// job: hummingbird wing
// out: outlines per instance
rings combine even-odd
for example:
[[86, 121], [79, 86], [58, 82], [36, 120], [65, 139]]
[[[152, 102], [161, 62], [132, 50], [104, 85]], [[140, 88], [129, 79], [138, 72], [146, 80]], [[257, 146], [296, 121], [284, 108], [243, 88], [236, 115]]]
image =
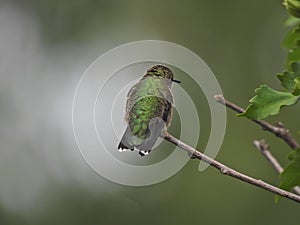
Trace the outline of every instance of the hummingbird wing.
[[173, 105], [174, 103], [173, 96], [170, 89], [168, 88], [164, 90], [160, 90], [160, 92], [164, 98], [165, 99], [164, 106], [165, 106], [163, 111], [162, 118], [165, 122], [166, 123], [166, 127], [169, 127], [170, 124], [172, 119], [173, 113]]
[[[133, 140], [132, 140], [134, 136], [133, 136], [131, 127], [128, 125], [126, 129], [118, 146], [119, 151], [126, 151], [126, 149], [134, 150], [134, 144]], [[136, 101], [137, 95], [137, 91], [140, 85], [140, 83], [137, 83], [130, 89], [127, 95], [126, 108], [125, 119], [129, 124], [129, 115], [130, 111], [134, 104], [132, 104]], [[133, 101], [131, 99], [132, 97]]]
[[126, 108], [126, 114], [125, 119], [128, 123], [128, 117], [131, 110], [134, 105], [138, 100], [140, 97], [138, 91], [139, 91], [141, 86], [143, 85], [141, 84], [143, 83], [139, 82], [133, 86], [129, 91], [127, 95]]

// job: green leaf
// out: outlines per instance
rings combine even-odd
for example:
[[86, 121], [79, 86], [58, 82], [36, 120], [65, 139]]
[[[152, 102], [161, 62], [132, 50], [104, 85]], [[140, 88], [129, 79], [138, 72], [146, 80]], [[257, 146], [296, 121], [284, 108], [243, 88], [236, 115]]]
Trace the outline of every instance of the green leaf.
[[254, 97], [248, 102], [252, 103], [249, 105], [244, 113], [238, 114], [238, 116], [242, 116], [246, 117], [250, 119], [256, 119], [258, 120], [263, 119], [271, 115], [275, 115], [279, 113], [281, 107], [295, 104], [299, 98], [299, 96], [295, 96], [292, 94], [288, 92], [282, 92], [276, 91], [272, 89], [266, 85], [261, 85], [260, 87], [255, 90], [255, 91], [257, 95]]
[[300, 159], [300, 149], [296, 149], [298, 150], [293, 151], [288, 155], [288, 159], [291, 161], [292, 161]]
[[293, 95], [298, 96], [300, 95], [300, 77], [296, 77], [298, 78], [294, 79], [295, 84], [295, 88], [293, 92]]
[[292, 62], [291, 65], [291, 70], [293, 71], [284, 71], [283, 73], [279, 74], [277, 74], [277, 77], [280, 81], [282, 86], [289, 91], [294, 91], [296, 83], [295, 84], [295, 79], [299, 77], [300, 77], [300, 62]]
[[284, 0], [283, 6], [284, 4], [286, 7], [286, 8], [291, 15], [295, 17], [300, 18], [300, 1], [298, 0]]
[[289, 27], [291, 27], [297, 25], [300, 21], [300, 19], [292, 16], [289, 16], [284, 23], [284, 26]]
[[291, 66], [292, 62], [300, 61], [300, 47], [296, 47], [296, 48], [290, 50], [287, 57], [286, 65], [290, 71], [292, 69]]
[[295, 87], [295, 83], [294, 81], [296, 77], [297, 79], [297, 75], [295, 73], [287, 71], [284, 72], [280, 74], [277, 74], [277, 78], [280, 80], [282, 87], [283, 87], [288, 90], [291, 91], [293, 91]]
[[[299, 25], [295, 28], [290, 30], [287, 34], [283, 41], [282, 45], [286, 48], [291, 49], [295, 47], [299, 46], [300, 42], [299, 44], [300, 36], [300, 27]], [[298, 21], [299, 23], [299, 19], [297, 19]]]
[[281, 174], [280, 176], [281, 178], [281, 182], [279, 186], [281, 188], [286, 190], [290, 190], [294, 187], [300, 185], [300, 149], [294, 151], [289, 154], [289, 158], [291, 161], [290, 163], [284, 170]]

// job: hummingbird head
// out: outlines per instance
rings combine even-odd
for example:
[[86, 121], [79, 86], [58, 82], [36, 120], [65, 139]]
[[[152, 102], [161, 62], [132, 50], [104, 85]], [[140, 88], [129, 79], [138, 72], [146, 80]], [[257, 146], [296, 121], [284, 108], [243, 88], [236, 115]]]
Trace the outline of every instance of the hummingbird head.
[[174, 79], [174, 77], [173, 73], [168, 67], [161, 65], [156, 65], [148, 69], [144, 77], [153, 76], [155, 76], [163, 78], [174, 82], [180, 83], [180, 81]]

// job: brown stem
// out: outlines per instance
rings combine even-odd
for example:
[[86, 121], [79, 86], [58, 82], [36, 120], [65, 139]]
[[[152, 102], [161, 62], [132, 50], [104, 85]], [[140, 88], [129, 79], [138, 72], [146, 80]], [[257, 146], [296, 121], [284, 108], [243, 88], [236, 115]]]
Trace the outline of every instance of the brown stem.
[[259, 140], [254, 140], [253, 144], [259, 151], [260, 149], [261, 154], [268, 160], [274, 169], [278, 174], [281, 174], [283, 172], [283, 168], [282, 167], [278, 161], [272, 154], [269, 149], [269, 145], [263, 140], [257, 141]]
[[[269, 145], [264, 141], [266, 140], [259, 140], [261, 141], [256, 140], [252, 143], [254, 143], [254, 145], [261, 153], [270, 163], [274, 169], [278, 174], [281, 174], [283, 172], [283, 168], [278, 161], [273, 155], [269, 149]], [[297, 186], [293, 188], [293, 192], [297, 194], [298, 195], [300, 195], [300, 187]]]
[[[294, 150], [299, 148], [300, 146], [290, 133], [288, 129], [280, 122], [277, 123], [276, 126], [273, 125], [263, 120], [259, 120], [253, 119], [252, 121], [260, 125], [263, 129], [271, 132], [277, 136], [278, 137], [282, 139]], [[235, 111], [239, 113], [242, 113], [246, 111], [242, 108], [227, 100], [221, 95], [216, 95], [214, 96], [217, 101], [218, 102]]]
[[227, 175], [248, 183], [261, 188], [267, 190], [271, 192], [287, 198], [297, 202], [300, 202], [300, 196], [296, 195], [292, 193], [281, 189], [267, 183], [261, 180], [255, 179], [246, 175], [236, 171], [213, 159], [198, 151], [194, 148], [188, 145], [174, 137], [165, 131], [163, 134], [163, 138], [171, 143], [172, 143], [184, 150], [187, 151], [190, 156], [197, 159], [202, 160], [207, 163], [219, 170], [222, 174]]

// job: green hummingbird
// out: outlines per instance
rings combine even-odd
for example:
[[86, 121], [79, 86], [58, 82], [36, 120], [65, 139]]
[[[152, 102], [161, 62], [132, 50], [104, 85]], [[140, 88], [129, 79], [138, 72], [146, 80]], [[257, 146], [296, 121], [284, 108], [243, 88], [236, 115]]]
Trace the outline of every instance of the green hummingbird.
[[147, 70], [145, 75], [141, 78], [139, 82], [132, 87], [127, 94], [126, 111], [125, 119], [128, 125], [118, 147], [119, 151], [126, 151], [126, 149], [134, 150], [135, 148], [139, 150], [139, 154], [142, 156], [149, 154], [162, 131], [166, 129], [170, 125], [172, 118], [173, 96], [171, 90], [172, 83], [175, 82], [180, 83], [180, 81], [174, 79], [174, 76], [172, 72], [168, 67], [161, 65], [155, 65]]

